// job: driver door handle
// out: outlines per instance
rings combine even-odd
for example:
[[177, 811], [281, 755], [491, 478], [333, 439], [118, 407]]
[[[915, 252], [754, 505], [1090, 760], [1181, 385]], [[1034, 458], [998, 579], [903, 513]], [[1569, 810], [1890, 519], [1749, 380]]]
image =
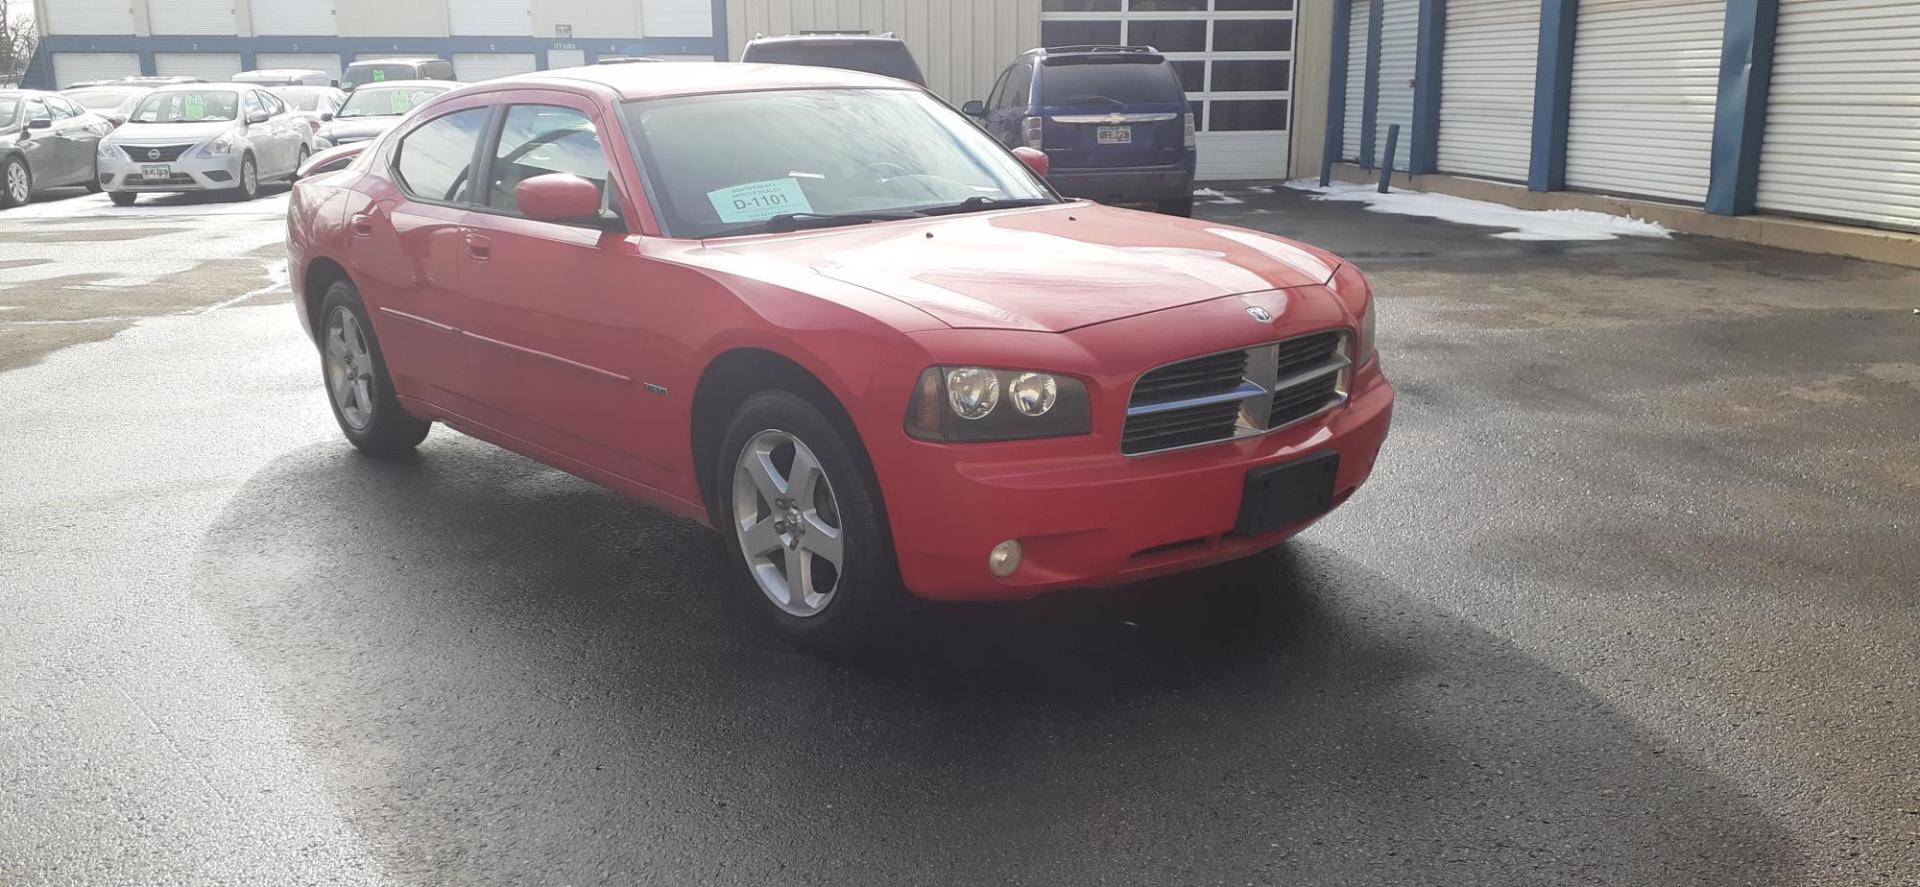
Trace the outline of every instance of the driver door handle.
[[485, 261], [490, 258], [491, 241], [486, 236], [470, 232], [465, 235], [465, 241], [470, 255], [476, 260]]

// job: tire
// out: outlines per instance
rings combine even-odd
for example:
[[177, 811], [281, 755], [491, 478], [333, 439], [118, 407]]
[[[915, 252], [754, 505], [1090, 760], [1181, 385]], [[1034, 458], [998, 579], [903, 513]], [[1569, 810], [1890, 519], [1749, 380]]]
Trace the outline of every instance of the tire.
[[289, 173], [286, 180], [290, 183], [298, 181], [300, 169], [305, 166], [311, 156], [311, 152], [308, 146], [302, 145], [298, 151], [295, 165]]
[[99, 180], [99, 175], [96, 161], [94, 173], [84, 184], [87, 193], [99, 193], [104, 189]]
[[1191, 217], [1193, 213], [1194, 199], [1189, 196], [1185, 198], [1163, 200], [1157, 201], [1157, 212], [1169, 215], [1183, 217]]
[[341, 280], [329, 286], [322, 300], [319, 347], [329, 404], [343, 434], [358, 450], [375, 456], [388, 457], [408, 454], [428, 435], [431, 423], [408, 414], [399, 402], [371, 323], [354, 286]]
[[122, 207], [129, 207], [134, 205], [137, 199], [137, 194], [133, 192], [114, 191], [107, 194], [110, 200], [115, 206]]
[[249, 152], [243, 155], [239, 176], [239, 180], [232, 199], [240, 202], [251, 201], [258, 197], [260, 189], [259, 183], [258, 166], [252, 154]]
[[[736, 409], [723, 437], [713, 497], [722, 547], [733, 581], [729, 590], [734, 604], [792, 645], [817, 653], [843, 652], [869, 645], [900, 615], [906, 602], [888, 525], [871, 470], [842, 429], [804, 398], [782, 389], [753, 394]], [[822, 471], [796, 499], [788, 499], [796, 484], [809, 483], [799, 472], [808, 460]], [[797, 566], [812, 583], [796, 591], [787, 580]], [[768, 478], [786, 482], [783, 493], [767, 498]], [[760, 461], [768, 475], [757, 483], [748, 466]], [[831, 552], [837, 549], [841, 560], [835, 566]]]
[[33, 179], [31, 170], [23, 157], [11, 156], [0, 162], [0, 208], [7, 208], [24, 205], [31, 202], [33, 191]]

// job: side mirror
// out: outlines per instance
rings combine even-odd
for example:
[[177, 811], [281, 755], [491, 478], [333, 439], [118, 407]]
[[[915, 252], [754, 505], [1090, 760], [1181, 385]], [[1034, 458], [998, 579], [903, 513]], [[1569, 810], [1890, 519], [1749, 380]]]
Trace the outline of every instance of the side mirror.
[[329, 122], [333, 120], [335, 115], [331, 112], [323, 112], [319, 115], [319, 119], [323, 122]]
[[248, 115], [247, 120], [249, 124], [253, 124], [266, 123], [270, 118], [269, 114], [257, 112]]
[[969, 100], [961, 108], [963, 114], [974, 117], [983, 117], [986, 113], [986, 109], [982, 101], [978, 100]]
[[524, 180], [515, 189], [516, 202], [521, 213], [531, 220], [618, 230], [624, 227], [616, 224], [618, 220], [601, 216], [602, 199], [599, 187], [582, 177], [565, 173], [550, 173]]
[[32, 130], [45, 130], [53, 128], [53, 121], [49, 118], [38, 118], [27, 121], [27, 129]]
[[1050, 168], [1050, 160], [1046, 154], [1040, 150], [1025, 146], [1012, 149], [1012, 154], [1038, 176], [1044, 177], [1048, 175]]

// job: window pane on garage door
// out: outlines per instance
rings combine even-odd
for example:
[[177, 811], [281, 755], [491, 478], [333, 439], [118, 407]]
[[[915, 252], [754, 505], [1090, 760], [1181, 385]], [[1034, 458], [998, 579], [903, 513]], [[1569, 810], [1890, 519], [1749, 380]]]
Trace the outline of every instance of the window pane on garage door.
[[1119, 43], [1121, 38], [1121, 27], [1118, 21], [1043, 21], [1041, 25], [1041, 43], [1046, 46], [1057, 46]]

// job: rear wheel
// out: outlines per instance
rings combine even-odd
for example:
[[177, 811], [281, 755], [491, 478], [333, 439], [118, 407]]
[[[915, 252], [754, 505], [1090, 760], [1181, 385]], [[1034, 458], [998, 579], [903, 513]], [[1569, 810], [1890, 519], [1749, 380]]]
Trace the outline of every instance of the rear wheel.
[[1194, 202], [1193, 197], [1189, 196], [1184, 198], [1161, 200], [1157, 202], [1157, 211], [1162, 214], [1184, 217], [1192, 217]]
[[870, 473], [840, 429], [807, 400], [790, 392], [775, 389], [750, 396], [735, 412], [724, 437], [715, 498], [737, 600], [786, 641], [818, 653], [840, 650], [865, 644], [896, 615], [904, 599], [889, 532]]
[[399, 403], [378, 342], [354, 286], [341, 280], [328, 288], [322, 303], [321, 349], [325, 381], [332, 411], [344, 435], [358, 449], [380, 457], [408, 453], [426, 437], [432, 423], [409, 415]]
[[0, 165], [0, 207], [13, 207], [27, 204], [31, 199], [33, 191], [31, 171], [23, 157], [7, 157]]
[[116, 206], [123, 207], [129, 207], [134, 205], [137, 199], [137, 194], [133, 192], [128, 192], [117, 191], [108, 193], [109, 200]]

